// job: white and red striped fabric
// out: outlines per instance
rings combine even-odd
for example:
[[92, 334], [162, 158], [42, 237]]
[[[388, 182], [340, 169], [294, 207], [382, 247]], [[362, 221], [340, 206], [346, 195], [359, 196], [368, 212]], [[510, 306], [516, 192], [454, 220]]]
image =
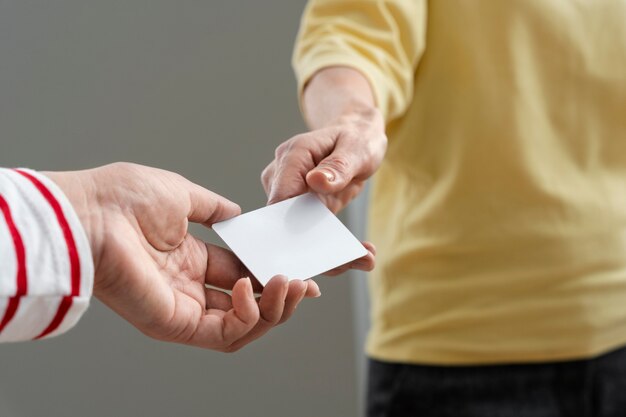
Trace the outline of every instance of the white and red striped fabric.
[[94, 269], [90, 246], [80, 221], [63, 192], [47, 177], [34, 171], [25, 169], [0, 169], [0, 342], [32, 340], [58, 335], [73, 327], [87, 308], [92, 293]]

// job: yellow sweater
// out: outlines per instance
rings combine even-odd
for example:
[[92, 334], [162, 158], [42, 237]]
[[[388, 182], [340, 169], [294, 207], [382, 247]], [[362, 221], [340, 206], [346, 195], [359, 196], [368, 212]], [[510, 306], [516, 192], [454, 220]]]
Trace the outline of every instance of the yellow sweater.
[[319, 69], [334, 65], [350, 66], [362, 72], [371, 82], [378, 104], [388, 120], [389, 151], [374, 183], [369, 216], [370, 238], [378, 247], [378, 264], [370, 279], [373, 308], [368, 353], [376, 359], [416, 363], [475, 364], [540, 361], [591, 357], [626, 343], [626, 1], [614, 0], [411, 0], [367, 1], [311, 1], [305, 12], [293, 60], [301, 87]]

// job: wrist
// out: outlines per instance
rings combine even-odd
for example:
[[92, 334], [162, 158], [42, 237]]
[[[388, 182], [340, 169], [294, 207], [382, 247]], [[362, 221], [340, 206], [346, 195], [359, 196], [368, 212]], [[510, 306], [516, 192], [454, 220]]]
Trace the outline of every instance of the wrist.
[[332, 126], [351, 124], [373, 126], [383, 133], [385, 125], [384, 117], [377, 107], [373, 91], [367, 79], [357, 70], [345, 67], [328, 67], [321, 70], [313, 76], [304, 89], [302, 99], [302, 108], [308, 125], [312, 131]]
[[385, 127], [384, 117], [378, 108], [374, 105], [365, 101], [355, 99], [349, 101], [343, 102], [341, 106], [336, 106], [335, 111], [331, 113], [325, 112], [324, 117], [320, 117], [318, 112], [312, 109], [307, 116], [307, 124], [311, 130], [315, 130], [334, 127], [353, 127], [359, 129], [365, 128], [378, 130], [380, 133], [384, 133]]
[[384, 134], [385, 129], [385, 125], [383, 116], [379, 109], [372, 105], [362, 102], [353, 102], [346, 106], [345, 110], [339, 113], [339, 115], [328, 121], [326, 127], [348, 126], [360, 130], [374, 130]]
[[55, 183], [64, 194], [71, 204], [85, 232], [90, 246], [93, 258], [95, 271], [97, 271], [98, 262], [100, 257], [99, 228], [99, 211], [94, 210], [94, 202], [96, 198], [96, 187], [93, 180], [93, 170], [85, 170], [83, 171], [59, 172], [40, 172]]

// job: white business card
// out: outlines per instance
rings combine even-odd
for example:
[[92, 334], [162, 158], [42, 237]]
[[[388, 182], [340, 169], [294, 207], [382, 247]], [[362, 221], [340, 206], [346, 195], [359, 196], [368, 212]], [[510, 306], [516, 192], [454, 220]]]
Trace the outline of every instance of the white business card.
[[255, 277], [264, 285], [274, 276], [280, 274], [290, 279], [307, 279], [367, 255], [367, 251], [361, 243], [321, 201], [314, 194], [305, 194], [272, 205], [249, 212], [228, 220], [214, 224], [212, 227]]

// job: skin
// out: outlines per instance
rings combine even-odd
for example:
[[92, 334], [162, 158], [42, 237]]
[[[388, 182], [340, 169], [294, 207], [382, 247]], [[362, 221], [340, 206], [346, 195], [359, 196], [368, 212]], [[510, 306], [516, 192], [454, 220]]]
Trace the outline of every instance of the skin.
[[[152, 338], [226, 352], [236, 351], [289, 318], [303, 298], [320, 296], [319, 288], [314, 281], [287, 280], [284, 276], [275, 276], [263, 289], [230, 251], [201, 241], [188, 233], [188, 222], [194, 222], [209, 227], [213, 224], [240, 214], [240, 206], [171, 172], [128, 163], [117, 163], [86, 171], [45, 173], [61, 188], [75, 209], [84, 227], [92, 249], [95, 268], [94, 295], [141, 331]], [[371, 252], [363, 261], [368, 268], [373, 257]], [[330, 273], [338, 273], [350, 266], [343, 266]], [[229, 290], [229, 294], [206, 285]], [[255, 299], [254, 290], [263, 294]]]
[[[384, 118], [377, 108], [372, 90], [366, 78], [358, 71], [344, 67], [327, 67], [315, 74], [305, 88], [303, 96], [303, 108], [310, 131], [290, 138], [276, 149], [274, 160], [266, 167], [261, 176], [261, 180], [268, 198], [268, 205], [308, 192], [315, 192], [333, 212], [338, 213], [363, 190], [366, 181], [379, 167], [384, 157], [387, 147]], [[364, 243], [372, 256], [367, 259], [360, 259], [346, 266], [344, 270], [351, 267], [366, 270], [372, 270], [375, 250], [370, 243]]]
[[316, 73], [304, 89], [303, 104], [306, 121], [311, 131], [292, 137], [276, 148], [275, 158], [264, 170], [261, 177], [270, 204], [310, 191], [317, 193], [333, 212], [337, 213], [362, 191], [366, 180], [376, 171], [383, 159], [387, 146], [384, 120], [376, 105], [370, 85], [363, 75], [356, 70], [342, 67], [328, 67]]

